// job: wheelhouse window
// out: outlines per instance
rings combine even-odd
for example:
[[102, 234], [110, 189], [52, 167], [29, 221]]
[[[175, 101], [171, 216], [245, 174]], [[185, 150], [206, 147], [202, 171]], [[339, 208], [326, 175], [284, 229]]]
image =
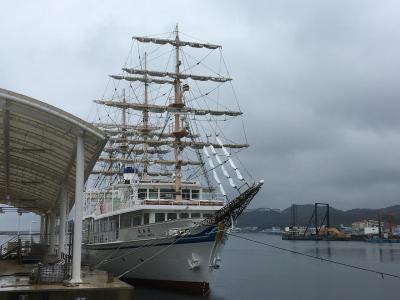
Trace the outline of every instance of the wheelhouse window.
[[200, 213], [191, 213], [191, 218], [200, 218]]
[[131, 227], [131, 215], [129, 214], [122, 214], [120, 218], [121, 226], [121, 228], [126, 228]]
[[173, 189], [160, 189], [160, 199], [174, 199], [175, 190]]
[[167, 216], [167, 220], [173, 220], [177, 219], [177, 213], [168, 213]]
[[136, 226], [141, 225], [141, 219], [142, 219], [141, 215], [136, 215], [132, 217], [132, 226]]
[[192, 190], [192, 199], [199, 199], [200, 197], [200, 191], [198, 190]]
[[144, 213], [143, 216], [143, 224], [149, 224], [149, 213]]
[[158, 199], [158, 189], [149, 189], [149, 199]]
[[203, 217], [206, 218], [212, 215], [210, 214], [212, 213], [203, 213]]
[[114, 220], [111, 219], [110, 222], [110, 231], [113, 231], [114, 229]]
[[185, 200], [190, 200], [190, 190], [188, 189], [183, 189], [182, 192], [182, 199]]
[[155, 221], [158, 222], [164, 222], [165, 220], [165, 213], [155, 213]]
[[180, 219], [185, 219], [189, 218], [189, 213], [180, 213], [179, 216]]
[[146, 199], [147, 197], [147, 189], [138, 189], [138, 199]]
[[100, 221], [101, 223], [100, 222], [101, 226], [100, 224], [101, 228], [101, 232], [103, 232], [107, 231], [106, 224], [107, 226], [107, 220], [104, 220], [104, 219]]

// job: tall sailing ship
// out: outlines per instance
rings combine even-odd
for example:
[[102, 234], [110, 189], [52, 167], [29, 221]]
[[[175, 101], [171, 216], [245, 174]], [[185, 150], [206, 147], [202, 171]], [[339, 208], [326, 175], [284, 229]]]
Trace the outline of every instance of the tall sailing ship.
[[[85, 194], [83, 261], [95, 268], [102, 269], [135, 284], [150, 284], [207, 294], [213, 270], [220, 268], [222, 250], [227, 239], [229, 228], [261, 188], [263, 181], [255, 182], [247, 180], [238, 167], [240, 163], [236, 154], [250, 145], [246, 143], [235, 143], [224, 135], [223, 128], [237, 135], [238, 130], [230, 121], [241, 118], [242, 112], [225, 108], [220, 89], [228, 84], [231, 91], [230, 78], [221, 75], [222, 56], [217, 60], [221, 66], [217, 72], [203, 63], [213, 52], [222, 55], [221, 46], [197, 41], [185, 41], [180, 38], [182, 34], [177, 28], [166, 37], [133, 37], [130, 55], [120, 75], [110, 75], [112, 86], [110, 94], [95, 102], [103, 109], [95, 124], [109, 134], [109, 141], [92, 173], [92, 178]], [[200, 60], [185, 50], [206, 51]], [[195, 73], [201, 66], [212, 75], [199, 75]], [[156, 71], [149, 68], [150, 63], [160, 69]]]

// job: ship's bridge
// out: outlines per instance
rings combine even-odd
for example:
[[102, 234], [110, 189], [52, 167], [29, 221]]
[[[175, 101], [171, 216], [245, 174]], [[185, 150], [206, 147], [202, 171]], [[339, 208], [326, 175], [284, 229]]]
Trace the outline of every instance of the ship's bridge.
[[60, 217], [60, 253], [64, 243], [66, 214], [75, 203], [75, 217], [74, 241], [78, 241], [74, 246], [73, 281], [80, 282], [80, 253], [82, 205], [84, 183], [97, 160], [106, 142], [106, 134], [92, 125], [60, 109], [29, 97], [6, 90], [0, 88], [0, 160], [0, 203], [22, 208], [41, 215], [41, 235], [49, 237], [50, 250], [54, 250], [56, 217]]

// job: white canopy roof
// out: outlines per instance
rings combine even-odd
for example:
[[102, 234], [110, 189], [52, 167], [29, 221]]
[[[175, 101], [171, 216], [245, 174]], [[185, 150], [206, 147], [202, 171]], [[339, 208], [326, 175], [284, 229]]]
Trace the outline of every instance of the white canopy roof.
[[76, 142], [77, 135], [83, 134], [85, 142], [85, 180], [87, 179], [106, 142], [106, 134], [92, 125], [62, 110], [32, 98], [6, 90], [0, 88], [0, 203], [21, 207], [25, 207], [30, 211], [38, 213], [44, 213], [50, 210], [56, 209], [60, 193], [61, 183], [65, 181], [68, 187], [69, 205], [72, 206], [74, 201]]

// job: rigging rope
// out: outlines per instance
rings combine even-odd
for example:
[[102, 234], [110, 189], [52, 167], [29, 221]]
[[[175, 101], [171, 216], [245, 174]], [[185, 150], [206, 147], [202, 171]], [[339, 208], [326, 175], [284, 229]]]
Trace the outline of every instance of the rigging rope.
[[[214, 48], [199, 59], [189, 54], [181, 47], [179, 51], [181, 55], [181, 59], [184, 67], [182, 72], [192, 73], [195, 68], [200, 65], [221, 77], [221, 69], [227, 69], [224, 71], [229, 74], [221, 51], [218, 53]], [[198, 103], [201, 108], [202, 100], [205, 106], [210, 109], [209, 105], [206, 100], [210, 100], [219, 107], [226, 107], [219, 102], [220, 95], [219, 91], [223, 83], [219, 83], [212, 89], [205, 93], [202, 92], [199, 84], [195, 80], [195, 85], [200, 95], [189, 99], [183, 99], [188, 103], [193, 102]], [[143, 49], [140, 43], [133, 40], [130, 45], [130, 51], [124, 63], [124, 68], [134, 65], [134, 60], [137, 60], [138, 64], [135, 68], [137, 67], [143, 70]], [[173, 49], [166, 51], [158, 51], [163, 48], [161, 44], [148, 53], [147, 63], [155, 61], [161, 58], [168, 58], [165, 70], [167, 70], [173, 53]], [[217, 136], [218, 133], [224, 140], [228, 140], [223, 134], [222, 127], [218, 124], [224, 122], [223, 126], [227, 127], [230, 120], [235, 119], [225, 117], [222, 121], [215, 116], [211, 116], [205, 121], [216, 124], [208, 124]], [[162, 90], [160, 85], [158, 88], [153, 89], [149, 86], [149, 95], [153, 102], [169, 94], [165, 101], [167, 106], [169, 100], [169, 96], [172, 91], [172, 87], [167, 90]], [[134, 87], [129, 82], [127, 102], [131, 100], [135, 102], [142, 98], [140, 87], [141, 85]], [[219, 60], [218, 73], [206, 64], [206, 60], [214, 53], [220, 56]], [[122, 85], [122, 81], [111, 80], [114, 88], [111, 99], [114, 100], [119, 100], [120, 96], [117, 89]], [[113, 172], [115, 168], [118, 173], [121, 164], [110, 163], [107, 167], [105, 164], [100, 164], [102, 170]], [[205, 174], [208, 186], [210, 186], [205, 165], [203, 162], [200, 168], [192, 170], [191, 176], [198, 176], [198, 169]], [[102, 186], [107, 178], [109, 174], [96, 176], [95, 186]], [[126, 145], [128, 152], [127, 158], [135, 157], [141, 154], [132, 152], [137, 146]], [[116, 116], [112, 115], [105, 107], [107, 118], [117, 126]], [[222, 171], [227, 178], [231, 186], [235, 185], [224, 166], [222, 166]], [[134, 119], [141, 116], [127, 111], [126, 113], [129, 119]], [[110, 177], [110, 183], [115, 182], [120, 177], [120, 173]], [[108, 153], [109, 157], [119, 157], [118, 151]], [[218, 92], [216, 101], [210, 94], [216, 90]], [[195, 149], [195, 152], [198, 157], [202, 158], [200, 149]], [[167, 34], [169, 39], [176, 33], [174, 31], [162, 34]], [[161, 166], [158, 170], [169, 170], [168, 166]], [[165, 154], [159, 153], [155, 153], [159, 158], [163, 158]], [[157, 123], [163, 123], [161, 114]], [[197, 131], [200, 132], [197, 125], [203, 127], [202, 124], [195, 124]], [[169, 115], [165, 116], [167, 124]], [[218, 162], [220, 157], [214, 155]], [[191, 121], [188, 115], [187, 124]], [[201, 128], [204, 132], [207, 135], [206, 129]], [[194, 96], [190, 89], [189, 95]], [[190, 124], [191, 129], [194, 129], [194, 125]], [[237, 101], [237, 95], [235, 94], [235, 101]], [[166, 128], [165, 124], [162, 133]], [[191, 137], [193, 141], [196, 137]], [[215, 173], [212, 168], [211, 172]], [[161, 146], [153, 146], [157, 148]], [[200, 119], [197, 121], [203, 121]]]

